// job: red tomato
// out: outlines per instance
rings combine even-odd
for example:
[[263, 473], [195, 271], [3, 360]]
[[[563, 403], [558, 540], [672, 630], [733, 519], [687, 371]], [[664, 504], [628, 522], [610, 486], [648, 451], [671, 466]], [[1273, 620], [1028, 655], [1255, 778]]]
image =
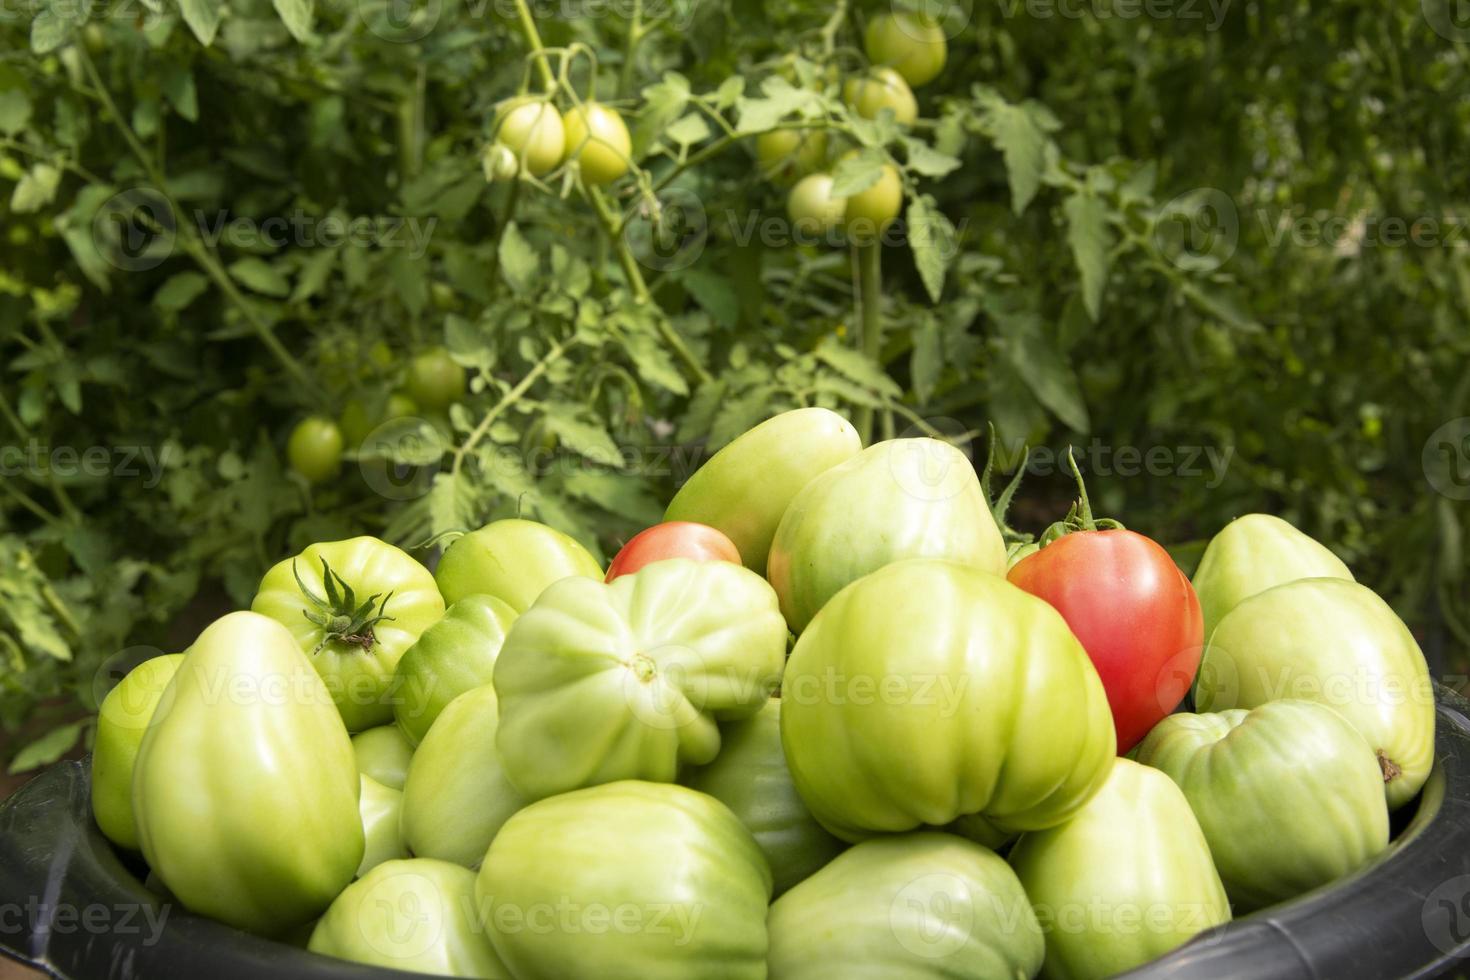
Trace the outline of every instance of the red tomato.
[[1016, 564], [1007, 574], [1008, 580], [1025, 591], [1045, 600], [1060, 612], [1089, 655], [1102, 680], [1113, 713], [1119, 754], [1126, 752], [1182, 701], [1198, 670], [1203, 646], [1202, 610], [1192, 585], [1158, 542], [1130, 530], [1081, 530], [1063, 534]]
[[634, 573], [649, 564], [665, 559], [682, 557], [698, 560], [721, 560], [741, 564], [742, 559], [736, 545], [723, 532], [702, 523], [683, 521], [671, 521], [654, 525], [637, 534], [622, 547], [609, 566], [605, 581], [610, 582], [619, 576]]

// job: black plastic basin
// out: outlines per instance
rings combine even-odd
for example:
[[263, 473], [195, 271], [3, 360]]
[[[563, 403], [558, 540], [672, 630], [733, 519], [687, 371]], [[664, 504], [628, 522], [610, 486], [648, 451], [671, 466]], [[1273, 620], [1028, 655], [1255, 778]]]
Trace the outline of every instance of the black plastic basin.
[[[399, 978], [422, 975], [360, 966], [265, 940], [186, 912], [143, 886], [139, 876], [145, 870], [134, 856], [121, 857], [97, 829], [90, 812], [87, 764], [72, 761], [49, 768], [0, 806], [0, 952], [59, 977], [75, 980], [181, 977], [235, 980], [271, 975], [306, 978]], [[1398, 978], [1464, 974], [1470, 966], [1470, 702], [1443, 688], [1439, 689], [1436, 765], [1411, 815], [1399, 815], [1394, 843], [1377, 861], [1356, 874], [1317, 891], [1228, 924], [1127, 975], [1135, 980], [1181, 978], [1192, 980]]]

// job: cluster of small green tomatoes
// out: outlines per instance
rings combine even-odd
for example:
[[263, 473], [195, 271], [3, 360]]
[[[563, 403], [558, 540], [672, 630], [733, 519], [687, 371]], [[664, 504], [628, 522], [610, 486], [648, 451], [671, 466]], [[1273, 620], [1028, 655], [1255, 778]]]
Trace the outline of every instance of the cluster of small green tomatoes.
[[[834, 195], [834, 177], [827, 171], [828, 141], [825, 131], [786, 128], [768, 131], [757, 138], [756, 151], [762, 173], [780, 183], [796, 180], [787, 197], [787, 212], [794, 226], [803, 233], [826, 234], [842, 228], [856, 241], [877, 235], [897, 218], [902, 205], [903, 187], [898, 170], [890, 164], [883, 165], [880, 178], [864, 190], [847, 196]], [[843, 99], [859, 117], [876, 120], [885, 109], [899, 126], [910, 126], [918, 119], [918, 104], [912, 89], [936, 78], [947, 58], [947, 41], [939, 23], [921, 14], [901, 11], [876, 15], [869, 23], [864, 38], [866, 53], [873, 66], [864, 73], [848, 79], [843, 88]]]
[[484, 166], [487, 180], [509, 180], [524, 172], [539, 177], [547, 175], [566, 162], [575, 162], [585, 184], [604, 185], [621, 178], [630, 169], [632, 148], [629, 130], [617, 110], [595, 101], [580, 102], [563, 113], [548, 99], [526, 96], [508, 101], [498, 112], [494, 141], [485, 149]]
[[[287, 458], [291, 469], [311, 484], [325, 482], [338, 474], [345, 449], [357, 450], [376, 428], [393, 420], [423, 413], [440, 413], [460, 398], [465, 389], [466, 372], [444, 348], [435, 347], [418, 354], [409, 363], [404, 373], [401, 386], [390, 395], [379, 411], [373, 412], [363, 400], [354, 398], [346, 403], [337, 419], [321, 414], [308, 416], [297, 423], [288, 437]], [[391, 361], [392, 353], [384, 345], [370, 354], [374, 359]]]

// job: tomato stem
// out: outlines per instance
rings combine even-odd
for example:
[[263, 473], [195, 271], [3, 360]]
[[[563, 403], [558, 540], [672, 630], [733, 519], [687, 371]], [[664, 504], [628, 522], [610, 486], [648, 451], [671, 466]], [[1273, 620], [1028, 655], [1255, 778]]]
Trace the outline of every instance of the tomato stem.
[[534, 58], [535, 63], [541, 77], [544, 89], [549, 92], [555, 90], [556, 78], [552, 71], [534, 19], [526, 0], [514, 0], [520, 27]]
[[[853, 245], [853, 256], [857, 273], [857, 298], [860, 340], [862, 353], [881, 369], [882, 342], [881, 295], [882, 291], [881, 268], [881, 245], [877, 240]], [[858, 407], [855, 425], [864, 444], [869, 444], [872, 433], [873, 409], [869, 406]]]

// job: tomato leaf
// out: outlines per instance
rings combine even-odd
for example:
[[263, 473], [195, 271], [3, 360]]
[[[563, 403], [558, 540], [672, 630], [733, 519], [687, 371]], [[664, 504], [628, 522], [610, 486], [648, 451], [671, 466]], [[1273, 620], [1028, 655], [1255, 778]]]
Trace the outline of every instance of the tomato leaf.
[[[1085, 433], [1089, 431], [1090, 421], [1075, 373], [1044, 335], [1040, 318], [1033, 313], [997, 313], [992, 314], [999, 328], [1005, 358], [1038, 401], [1072, 429]], [[1008, 437], [1015, 433], [1005, 432]]]
[[10, 775], [32, 770], [55, 762], [74, 747], [83, 730], [84, 723], [79, 721], [52, 729], [44, 735], [22, 748], [15, 756], [8, 769]]
[[1095, 322], [1099, 316], [1109, 263], [1109, 253], [1114, 238], [1108, 224], [1108, 215], [1104, 204], [1089, 188], [1076, 192], [1065, 201], [1063, 209], [1068, 221], [1067, 239], [1080, 273], [1083, 299], [1089, 315]]

